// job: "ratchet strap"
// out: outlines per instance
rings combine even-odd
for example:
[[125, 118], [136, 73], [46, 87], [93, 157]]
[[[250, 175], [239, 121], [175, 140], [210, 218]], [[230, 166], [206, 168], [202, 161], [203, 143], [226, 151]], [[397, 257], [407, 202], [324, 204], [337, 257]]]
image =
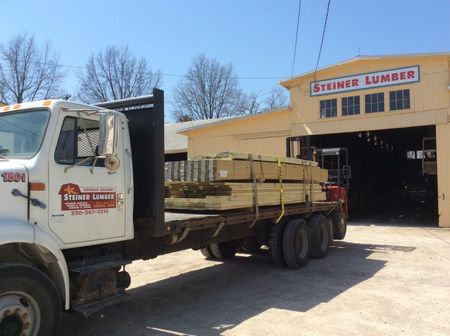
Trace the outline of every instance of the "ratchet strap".
[[278, 172], [280, 191], [280, 200], [281, 210], [280, 214], [276, 220], [275, 223], [278, 224], [284, 216], [285, 213], [284, 196], [283, 182], [282, 175], [282, 167], [279, 155], [277, 158], [278, 168]]
[[250, 224], [249, 228], [252, 228], [255, 224], [259, 217], [259, 205], [258, 198], [257, 181], [254, 167], [254, 163], [253, 159], [252, 154], [249, 154], [249, 157], [251, 172], [253, 183], [253, 189], [252, 187], [253, 195], [253, 202], [255, 209], [255, 217], [251, 224]]

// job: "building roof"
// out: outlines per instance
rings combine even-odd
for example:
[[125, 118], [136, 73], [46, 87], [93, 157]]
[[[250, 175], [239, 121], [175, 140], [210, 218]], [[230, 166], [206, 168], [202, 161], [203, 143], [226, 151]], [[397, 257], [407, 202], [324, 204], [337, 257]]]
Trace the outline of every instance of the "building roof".
[[206, 128], [218, 126], [228, 123], [247, 119], [257, 118], [268, 114], [275, 113], [279, 112], [288, 108], [287, 106], [278, 109], [266, 111], [248, 115], [234, 117], [230, 117], [217, 119], [209, 123], [197, 125], [187, 128], [179, 130], [178, 133], [181, 134], [188, 133], [192, 131], [204, 128]]
[[[431, 53], [426, 53], [404, 54], [380, 55], [362, 55], [333, 64], [317, 69], [316, 73], [332, 69], [340, 66], [362, 61], [373, 60], [387, 59], [396, 58], [403, 58], [424, 57], [428, 57], [445, 56], [450, 57], [450, 52], [435, 52]], [[298, 82], [298, 79], [308, 76], [313, 75], [316, 71], [310, 71], [298, 75], [290, 79], [280, 82], [281, 85], [289, 89]]]
[[178, 133], [184, 130], [189, 128], [198, 127], [216, 122], [221, 119], [209, 119], [205, 120], [200, 120], [165, 124], [165, 154], [172, 154], [176, 153], [187, 152], [188, 144], [188, 140], [187, 136]]

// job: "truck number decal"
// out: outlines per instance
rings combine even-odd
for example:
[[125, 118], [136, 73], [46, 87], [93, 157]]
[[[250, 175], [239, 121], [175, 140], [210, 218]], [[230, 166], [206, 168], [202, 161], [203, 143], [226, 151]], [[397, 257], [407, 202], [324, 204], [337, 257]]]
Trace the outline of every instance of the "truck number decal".
[[61, 196], [61, 211], [71, 211], [71, 215], [83, 215], [106, 214], [110, 211], [106, 209], [116, 208], [116, 190], [112, 187], [80, 187], [76, 184], [72, 183], [68, 183], [61, 186], [59, 193]]
[[26, 175], [25, 173], [11, 172], [6, 172], [1, 174], [2, 178], [3, 178], [3, 182], [26, 182]]

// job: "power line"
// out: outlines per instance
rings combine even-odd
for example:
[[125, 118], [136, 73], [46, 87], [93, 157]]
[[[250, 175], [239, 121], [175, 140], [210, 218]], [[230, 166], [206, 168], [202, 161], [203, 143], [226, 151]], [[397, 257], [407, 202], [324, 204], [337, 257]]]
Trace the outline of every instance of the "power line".
[[291, 77], [293, 77], [295, 63], [297, 47], [298, 37], [299, 32], [300, 14], [301, 10], [302, 0], [299, 0], [299, 5], [298, 9], [297, 22], [295, 39], [293, 57], [291, 73]]
[[314, 79], [315, 81], [315, 77], [319, 63], [321, 55], [324, 39], [326, 30], [328, 17], [331, 0], [328, 0], [327, 8], [326, 13], [323, 29], [322, 34], [321, 41], [320, 45], [319, 52], [315, 69], [314, 74]]
[[[288, 78], [288, 76], [253, 76], [255, 77], [250, 76], [248, 77], [237, 77], [238, 80], [280, 80]], [[72, 65], [62, 64], [58, 64], [59, 67], [71, 68], [78, 69], [84, 69], [88, 68], [86, 66]], [[161, 73], [161, 76], [166, 77], [170, 77], [185, 78], [188, 76], [186, 75], [181, 74]]]

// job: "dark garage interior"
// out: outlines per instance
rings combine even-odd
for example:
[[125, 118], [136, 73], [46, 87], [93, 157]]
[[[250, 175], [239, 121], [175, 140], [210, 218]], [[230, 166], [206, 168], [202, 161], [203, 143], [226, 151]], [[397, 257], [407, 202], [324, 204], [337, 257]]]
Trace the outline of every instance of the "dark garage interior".
[[349, 184], [349, 209], [350, 219], [355, 220], [386, 221], [400, 223], [417, 223], [438, 226], [435, 136], [435, 126], [428, 126], [363, 132], [310, 136], [311, 148], [327, 148], [344, 147], [348, 149], [348, 158], [351, 169], [351, 178]]

